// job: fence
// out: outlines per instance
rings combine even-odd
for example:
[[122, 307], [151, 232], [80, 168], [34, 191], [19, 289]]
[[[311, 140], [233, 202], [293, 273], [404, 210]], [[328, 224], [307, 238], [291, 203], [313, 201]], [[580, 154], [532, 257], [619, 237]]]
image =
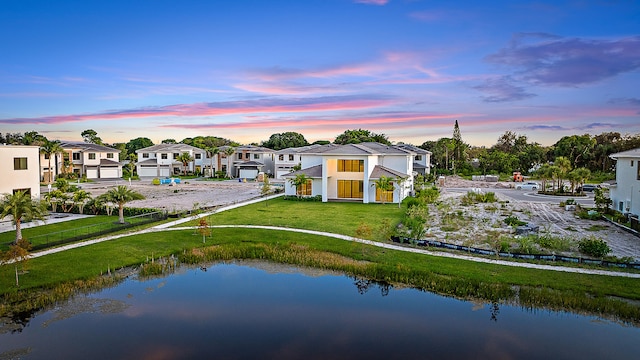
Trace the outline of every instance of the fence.
[[115, 232], [136, 226], [147, 224], [163, 220], [167, 218], [167, 214], [163, 212], [153, 212], [124, 218], [126, 223], [122, 224], [115, 222], [108, 222], [90, 225], [62, 231], [30, 237], [29, 240], [33, 245], [31, 250], [40, 250], [51, 247], [78, 241]]
[[551, 254], [532, 254], [508, 253], [459, 245], [451, 244], [433, 240], [418, 240], [402, 237], [392, 237], [392, 242], [411, 244], [415, 244], [419, 246], [430, 246], [448, 249], [489, 256], [496, 255], [501, 257], [526, 260], [557, 261], [594, 265], [598, 265], [608, 267], [627, 268], [640, 270], [640, 263], [628, 263], [578, 257], [573, 257]]

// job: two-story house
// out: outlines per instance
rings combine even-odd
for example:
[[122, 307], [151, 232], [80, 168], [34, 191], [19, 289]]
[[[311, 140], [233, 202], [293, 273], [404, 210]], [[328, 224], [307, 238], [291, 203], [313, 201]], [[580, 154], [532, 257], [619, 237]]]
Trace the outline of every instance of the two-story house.
[[225, 160], [225, 164], [222, 165], [224, 170], [233, 177], [240, 178], [255, 179], [261, 171], [268, 176], [273, 176], [274, 172], [274, 155], [275, 151], [271, 149], [263, 147], [251, 145], [244, 145], [233, 148], [235, 153], [228, 155], [225, 154], [230, 147], [226, 146], [220, 147], [220, 152]]
[[[57, 175], [63, 172], [73, 172], [79, 177], [85, 176], [89, 179], [114, 179], [122, 177], [122, 165], [119, 160], [119, 150], [106, 146], [81, 142], [62, 142], [60, 144], [64, 151], [61, 156], [56, 156], [55, 163], [55, 168], [52, 163], [52, 168]], [[48, 161], [43, 155], [41, 162], [43, 166], [48, 166]], [[43, 178], [47, 175], [49, 170], [42, 168], [41, 177]]]
[[360, 201], [364, 203], [382, 202], [381, 196], [390, 196], [379, 191], [375, 185], [376, 181], [384, 176], [392, 179], [394, 187], [392, 198], [386, 198], [384, 202], [401, 202], [413, 189], [413, 166], [416, 153], [396, 146], [391, 146], [378, 143], [361, 143], [344, 145], [329, 144], [316, 147], [300, 153], [302, 169], [281, 176], [286, 179], [293, 179], [299, 174], [304, 174], [311, 179], [300, 189], [296, 189], [289, 180], [285, 184], [285, 194], [292, 195], [299, 193], [306, 196], [313, 196], [320, 195], [323, 202], [334, 200], [349, 200]]
[[303, 152], [321, 146], [316, 144], [305, 146], [302, 147], [288, 148], [276, 151], [274, 154], [274, 177], [277, 179], [282, 179], [282, 176], [288, 174], [292, 172], [296, 166], [301, 166], [302, 161], [302, 157], [301, 153]]
[[159, 144], [136, 150], [138, 161], [136, 165], [137, 174], [141, 177], [168, 177], [174, 175], [178, 175], [184, 173], [183, 164], [178, 158], [184, 153], [188, 153], [193, 160], [188, 163], [186, 167], [186, 172], [193, 172], [209, 174], [213, 165], [215, 171], [216, 161], [210, 161], [205, 150], [190, 145], [177, 143], [179, 144]]
[[30, 194], [34, 198], [39, 199], [40, 195], [40, 155], [38, 146], [10, 145], [0, 145], [0, 167], [3, 175], [0, 182], [0, 194], [12, 194], [18, 191], [24, 191]]
[[424, 176], [430, 174], [431, 168], [431, 158], [432, 152], [423, 149], [409, 144], [398, 144], [397, 147], [410, 151], [415, 153], [414, 158], [414, 163], [413, 168], [416, 173]]
[[640, 147], [632, 150], [611, 154], [610, 157], [616, 161], [616, 182], [610, 188], [610, 197], [612, 201], [612, 207], [617, 210], [623, 213], [628, 213], [640, 215]]

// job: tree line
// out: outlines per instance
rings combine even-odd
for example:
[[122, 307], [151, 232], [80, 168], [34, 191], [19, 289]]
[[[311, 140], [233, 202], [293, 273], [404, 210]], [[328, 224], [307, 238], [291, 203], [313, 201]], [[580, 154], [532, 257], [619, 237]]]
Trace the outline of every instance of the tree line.
[[[640, 147], [640, 134], [622, 134], [618, 132], [604, 132], [598, 135], [589, 134], [565, 136], [549, 147], [535, 142], [530, 142], [527, 136], [510, 131], [505, 131], [492, 146], [471, 146], [463, 141], [460, 127], [456, 119], [453, 130], [452, 136], [423, 142], [419, 147], [432, 152], [431, 161], [435, 171], [441, 174], [455, 173], [464, 175], [477, 174], [510, 174], [515, 171], [528, 175], [539, 169], [545, 164], [552, 164], [559, 156], [568, 160], [571, 168], [585, 168], [594, 173], [609, 173], [613, 171], [614, 163], [608, 155]], [[332, 142], [325, 140], [309, 143], [302, 134], [295, 132], [273, 133], [268, 140], [251, 144], [276, 150], [318, 144], [327, 144]], [[164, 139], [161, 143], [182, 143], [203, 149], [212, 154], [217, 154], [222, 146], [239, 146], [240, 144], [232, 140], [214, 136], [196, 136], [177, 141], [173, 139]], [[375, 133], [365, 129], [351, 129], [345, 131], [334, 139], [333, 144], [353, 144], [365, 142], [376, 142], [392, 145], [387, 135]], [[31, 145], [37, 145], [44, 148], [51, 147], [50, 141], [44, 136], [35, 131], [23, 133], [0, 133], [0, 143]], [[153, 141], [146, 137], [139, 137], [124, 143], [114, 143], [109, 145], [120, 151], [120, 160], [138, 161], [134, 154], [136, 150], [154, 145]], [[80, 133], [86, 143], [106, 145], [94, 130], [88, 129]]]

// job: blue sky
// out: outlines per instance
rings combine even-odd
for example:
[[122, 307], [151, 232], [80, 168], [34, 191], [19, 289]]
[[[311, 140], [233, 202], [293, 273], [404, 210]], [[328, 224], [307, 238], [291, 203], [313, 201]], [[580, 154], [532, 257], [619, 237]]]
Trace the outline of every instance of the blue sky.
[[391, 141], [417, 144], [452, 135], [454, 121], [458, 119], [464, 141], [473, 145], [492, 145], [508, 129], [547, 146], [566, 135], [603, 132], [640, 133], [640, 4], [636, 1], [430, 1], [410, 0], [130, 1], [58, 1], [0, 0], [0, 133], [38, 131], [51, 139], [80, 140], [83, 129], [94, 129], [107, 143], [122, 142], [145, 136], [156, 142], [210, 134], [244, 143], [266, 141], [272, 133], [300, 131], [309, 141], [331, 140], [347, 129], [361, 128], [388, 135]]

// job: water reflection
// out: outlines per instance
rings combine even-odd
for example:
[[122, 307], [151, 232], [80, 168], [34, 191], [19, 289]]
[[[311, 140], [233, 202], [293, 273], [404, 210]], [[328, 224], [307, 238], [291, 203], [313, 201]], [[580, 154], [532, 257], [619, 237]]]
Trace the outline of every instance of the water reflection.
[[475, 358], [593, 358], [632, 357], [640, 351], [640, 330], [591, 317], [562, 312], [524, 310], [518, 307], [495, 303], [469, 302], [407, 288], [395, 288], [387, 284], [316, 269], [305, 269], [269, 263], [240, 262], [211, 265], [206, 272], [198, 268], [183, 268], [174, 275], [142, 281], [130, 279], [116, 287], [73, 299], [51, 310], [37, 315], [21, 333], [0, 334], [0, 358], [48, 359], [52, 357], [70, 359], [104, 358], [125, 359], [182, 359], [207, 358], [252, 359], [258, 358], [299, 359]]

